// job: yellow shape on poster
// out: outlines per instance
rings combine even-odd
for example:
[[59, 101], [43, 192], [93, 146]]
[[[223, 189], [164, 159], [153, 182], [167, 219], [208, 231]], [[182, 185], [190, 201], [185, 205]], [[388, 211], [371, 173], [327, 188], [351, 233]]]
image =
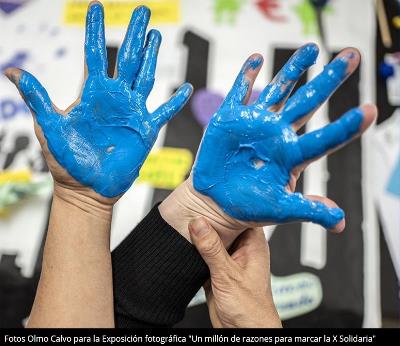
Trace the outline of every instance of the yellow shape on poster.
[[18, 170], [14, 171], [6, 171], [0, 172], [0, 185], [3, 184], [12, 182], [13, 183], [27, 183], [31, 181], [32, 175], [30, 171], [28, 170]]
[[151, 152], [140, 170], [138, 181], [147, 183], [155, 188], [166, 189], [174, 189], [184, 180], [191, 167], [193, 160], [193, 155], [189, 150], [180, 148], [165, 147]]
[[[105, 24], [110, 27], [115, 26], [125, 26], [129, 23], [132, 11], [136, 7], [140, 5], [144, 5], [150, 8], [152, 13], [151, 20], [151, 25], [166, 24], [177, 24], [180, 20], [180, 0], [148, 0], [144, 1], [134, 0], [104, 0], [102, 3], [104, 7], [105, 15]], [[89, 0], [66, 0], [64, 8], [63, 20], [66, 25], [75, 25], [80, 26], [85, 25], [86, 15]]]

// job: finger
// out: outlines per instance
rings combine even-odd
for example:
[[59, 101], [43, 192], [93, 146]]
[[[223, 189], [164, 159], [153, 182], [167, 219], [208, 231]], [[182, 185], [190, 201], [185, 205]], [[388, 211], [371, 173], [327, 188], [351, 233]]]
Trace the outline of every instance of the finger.
[[297, 82], [303, 74], [311, 66], [315, 63], [319, 51], [317, 45], [311, 43], [303, 46], [296, 51], [281, 69], [274, 79], [262, 92], [259, 96], [257, 103], [265, 107], [269, 107], [273, 105], [278, 105], [284, 102], [291, 92]]
[[136, 77], [141, 61], [143, 48], [147, 26], [150, 18], [150, 9], [144, 6], [139, 6], [133, 11], [126, 35], [118, 55], [117, 72], [118, 70], [118, 78], [132, 84]]
[[360, 54], [356, 49], [348, 48], [342, 51], [332, 62], [325, 66], [324, 70], [312, 80], [298, 89], [294, 95], [290, 97], [283, 110], [283, 117], [290, 123], [295, 123], [295, 128], [300, 128], [316, 109], [329, 98], [332, 94], [347, 78], [358, 67], [360, 60]]
[[218, 234], [202, 217], [189, 223], [189, 231], [192, 242], [209, 268], [211, 275], [224, 275], [232, 265], [232, 261], [221, 240]]
[[13, 82], [21, 94], [28, 106], [36, 117], [39, 124], [42, 126], [53, 120], [49, 115], [55, 112], [54, 108], [46, 90], [34, 76], [27, 72], [16, 68], [7, 68], [5, 74], [11, 82]]
[[237, 104], [245, 104], [251, 95], [252, 87], [260, 69], [262, 65], [263, 59], [261, 55], [257, 54], [253, 54], [247, 59], [237, 77], [232, 87], [224, 101], [222, 106], [230, 106]]
[[145, 49], [144, 55], [140, 69], [134, 85], [135, 89], [139, 91], [143, 95], [147, 98], [151, 91], [153, 87], [158, 53], [161, 42], [161, 33], [157, 30], [151, 30], [148, 35], [147, 42]]
[[166, 103], [162, 105], [153, 112], [152, 116], [152, 120], [157, 126], [162, 127], [166, 123], [174, 116], [181, 111], [184, 106], [187, 102], [193, 92], [193, 88], [191, 84], [185, 82]]
[[104, 12], [102, 4], [97, 1], [92, 1], [89, 5], [86, 20], [86, 28], [85, 49], [86, 67], [89, 74], [98, 73], [106, 76], [107, 70], [107, 54], [105, 42], [104, 23]]
[[369, 127], [376, 118], [377, 114], [376, 106], [371, 105], [366, 105], [359, 108], [355, 108], [349, 111], [337, 120], [318, 130], [306, 134], [300, 137], [298, 141], [301, 150], [303, 161], [315, 160], [321, 156], [337, 150], [351, 140], [358, 136]]
[[240, 235], [235, 244], [233, 253], [231, 254], [231, 258], [237, 263], [243, 267], [251, 262], [261, 263], [265, 265], [268, 252], [266, 239], [262, 228], [257, 228], [255, 229], [248, 229]]
[[[326, 197], [314, 195], [305, 195], [304, 197], [312, 201], [317, 201], [322, 203], [328, 207], [331, 208], [338, 208], [338, 205], [332, 200]], [[331, 232], [336, 233], [341, 233], [345, 228], [345, 218], [344, 218], [340, 221], [333, 227], [335, 228], [330, 229]]]
[[330, 207], [319, 201], [315, 201], [305, 198], [301, 193], [288, 193], [286, 198], [287, 204], [287, 209], [284, 216], [281, 221], [283, 222], [306, 221], [312, 222], [320, 225], [329, 230], [334, 229], [343, 220], [345, 215], [342, 209], [335, 207]]

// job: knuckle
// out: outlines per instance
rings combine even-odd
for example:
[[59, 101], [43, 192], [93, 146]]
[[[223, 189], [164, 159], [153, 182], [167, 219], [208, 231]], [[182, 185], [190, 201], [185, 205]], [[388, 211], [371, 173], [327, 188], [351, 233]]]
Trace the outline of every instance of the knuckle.
[[206, 257], [210, 258], [214, 258], [219, 256], [222, 252], [222, 247], [219, 240], [220, 239], [214, 238], [210, 239], [207, 239], [203, 241], [202, 248], [202, 252]]

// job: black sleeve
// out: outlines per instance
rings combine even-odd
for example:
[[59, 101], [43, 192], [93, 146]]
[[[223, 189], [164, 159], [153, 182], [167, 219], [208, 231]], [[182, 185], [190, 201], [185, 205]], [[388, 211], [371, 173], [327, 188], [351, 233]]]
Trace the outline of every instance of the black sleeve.
[[112, 253], [115, 321], [117, 328], [160, 327], [169, 327], [181, 320], [184, 315], [187, 305], [209, 276], [208, 268], [194, 246], [183, 237], [162, 218], [156, 205], [148, 214]]

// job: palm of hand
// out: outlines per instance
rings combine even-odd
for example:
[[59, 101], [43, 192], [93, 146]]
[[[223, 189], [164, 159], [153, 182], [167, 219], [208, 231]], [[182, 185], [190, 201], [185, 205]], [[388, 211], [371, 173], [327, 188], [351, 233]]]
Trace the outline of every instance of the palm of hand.
[[321, 105], [348, 75], [347, 71], [348, 63], [353, 57], [348, 54], [335, 59], [327, 66], [321, 74], [301, 88], [285, 102], [296, 81], [309, 66], [314, 63], [317, 53], [315, 45], [306, 45], [297, 51], [280, 72], [271, 84], [266, 87], [254, 105], [246, 105], [245, 99], [249, 96], [252, 84], [258, 72], [261, 59], [250, 58], [243, 67], [234, 85], [221, 107], [213, 117], [204, 135], [193, 172], [193, 184], [197, 191], [212, 198], [223, 211], [235, 219], [258, 224], [279, 223], [297, 221], [311, 221], [331, 229], [343, 219], [344, 213], [340, 208], [331, 208], [321, 202], [308, 199], [301, 194], [293, 192], [298, 175], [309, 162], [342, 145], [359, 133], [363, 118], [363, 112], [359, 109], [353, 109], [336, 121], [319, 130], [300, 136], [296, 132], [299, 121], [302, 126], [312, 112]]
[[125, 39], [118, 56], [118, 76], [114, 79], [107, 77], [107, 60], [104, 33], [104, 16], [102, 6], [98, 3], [92, 3], [89, 8], [87, 17], [85, 51], [87, 69], [88, 73], [81, 96], [67, 111], [63, 112], [56, 109], [51, 102], [46, 91], [34, 77], [26, 72], [12, 70], [7, 73], [17, 86], [36, 118], [35, 129], [54, 179], [58, 182], [75, 188], [79, 185], [91, 188], [103, 197], [112, 198], [119, 196], [129, 188], [138, 175], [141, 167], [153, 145], [162, 126], [183, 107], [191, 93], [191, 85], [184, 84], [170, 100], [151, 113], [147, 111], [146, 102], [153, 85], [158, 51], [161, 41], [161, 34], [155, 30], [150, 30], [144, 47], [145, 35], [150, 13], [146, 7], [139, 7], [134, 11]]
[[[287, 189], [291, 176], [292, 169], [302, 160], [301, 150], [298, 144], [297, 134], [293, 130], [280, 115], [272, 112], [265, 112], [256, 106], [240, 106], [227, 110], [228, 114], [224, 114], [225, 111], [213, 118], [206, 134], [220, 139], [218, 145], [223, 151], [218, 156], [225, 157], [225, 161], [220, 165], [221, 173], [223, 180], [212, 188], [212, 193], [218, 204], [229, 203], [229, 209], [237, 219], [249, 221], [256, 220], [270, 220], [276, 222], [282, 222], [287, 220], [290, 206], [287, 200], [289, 195]], [[239, 114], [232, 125], [229, 116]], [[275, 206], [269, 210], [265, 210], [264, 204]]]
[[39, 123], [44, 131], [47, 141], [47, 145], [60, 165], [66, 168], [75, 179], [86, 186], [91, 186], [97, 192], [106, 197], [114, 197], [127, 190], [138, 175], [141, 166], [157, 138], [158, 129], [152, 127], [150, 116], [146, 109], [144, 97], [128, 87], [126, 83], [97, 77], [86, 82], [80, 103], [76, 106], [65, 116], [58, 117], [58, 126], [52, 126], [45, 121]]

